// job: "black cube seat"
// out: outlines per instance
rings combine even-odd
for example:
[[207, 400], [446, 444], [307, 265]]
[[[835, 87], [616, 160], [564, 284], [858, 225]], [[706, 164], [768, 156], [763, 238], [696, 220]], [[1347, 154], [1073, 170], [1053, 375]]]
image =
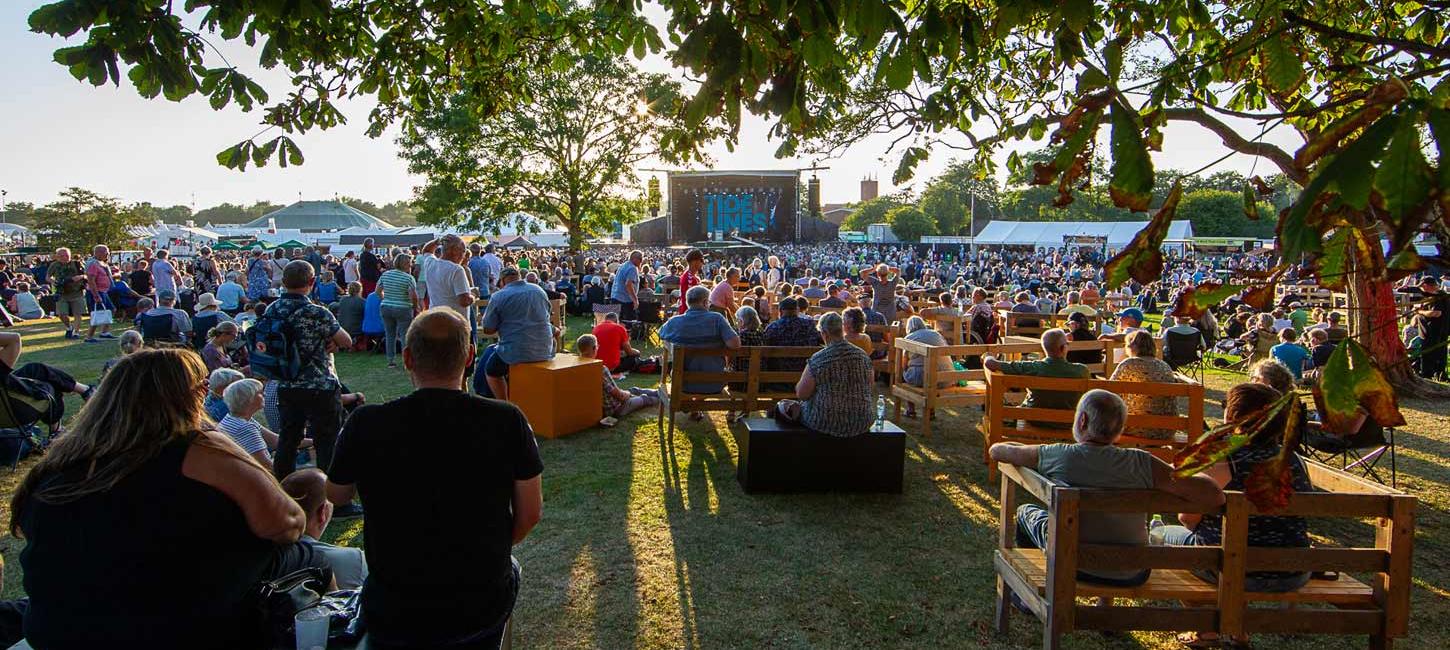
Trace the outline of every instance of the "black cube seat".
[[746, 493], [862, 492], [902, 493], [906, 435], [903, 430], [889, 421], [863, 435], [845, 438], [818, 433], [799, 425], [782, 423], [770, 418], [745, 418], [742, 429], [734, 430], [738, 450], [737, 479]]

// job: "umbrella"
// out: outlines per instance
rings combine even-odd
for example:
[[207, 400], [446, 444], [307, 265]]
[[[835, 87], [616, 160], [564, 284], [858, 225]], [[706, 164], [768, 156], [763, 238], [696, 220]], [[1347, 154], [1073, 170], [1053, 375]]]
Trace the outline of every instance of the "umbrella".
[[213, 247], [216, 250], [227, 250], [232, 251], [239, 250], [243, 250], [243, 247], [232, 241], [228, 240], [225, 240], [220, 242]]
[[303, 248], [307, 245], [294, 239], [280, 244], [277, 244], [276, 247], [287, 249]]

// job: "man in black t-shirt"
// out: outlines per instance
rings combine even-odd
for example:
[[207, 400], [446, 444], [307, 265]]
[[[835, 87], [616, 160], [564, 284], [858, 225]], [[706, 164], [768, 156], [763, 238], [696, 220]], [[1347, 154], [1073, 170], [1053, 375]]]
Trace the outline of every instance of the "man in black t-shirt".
[[1447, 355], [1446, 344], [1450, 337], [1450, 295], [1441, 290], [1439, 279], [1431, 275], [1427, 275], [1421, 280], [1420, 288], [1424, 296], [1418, 311], [1424, 330], [1420, 367], [1421, 376], [1434, 379], [1444, 379], [1446, 374]]
[[363, 288], [364, 297], [374, 292], [383, 270], [383, 263], [374, 251], [375, 244], [373, 238], [366, 238], [363, 243], [364, 249], [359, 258], [359, 275]]
[[[347, 504], [358, 493], [367, 512], [363, 530], [370, 572], [362, 592], [362, 608], [373, 642], [410, 647], [442, 647], [468, 643], [470, 647], [497, 647], [516, 599], [520, 570], [510, 551], [538, 522], [542, 507], [541, 464], [532, 430], [522, 412], [510, 403], [474, 396], [459, 390], [466, 363], [474, 354], [468, 323], [444, 306], [426, 311], [410, 324], [402, 359], [417, 389], [412, 394], [381, 405], [363, 406], [352, 414], [339, 437], [329, 473], [328, 498], [335, 504]], [[428, 431], [425, 445], [418, 435], [425, 423]]]

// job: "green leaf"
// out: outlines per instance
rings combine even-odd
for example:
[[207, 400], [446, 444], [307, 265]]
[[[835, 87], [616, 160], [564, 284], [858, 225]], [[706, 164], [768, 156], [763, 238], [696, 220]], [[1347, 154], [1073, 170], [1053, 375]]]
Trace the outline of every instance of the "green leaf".
[[1104, 50], [1104, 59], [1106, 68], [1105, 72], [1111, 78], [1115, 80], [1119, 78], [1121, 72], [1122, 62], [1122, 46], [1118, 40], [1113, 40], [1108, 43]]
[[304, 158], [300, 149], [290, 138], [283, 136], [279, 138], [280, 144], [278, 156], [278, 160], [280, 167], [285, 168], [290, 165], [295, 166], [303, 164]]
[[278, 147], [281, 138], [280, 136], [253, 150], [252, 157], [253, 162], [256, 167], [264, 167], [268, 162]]
[[1336, 348], [1322, 372], [1317, 391], [1322, 403], [1324, 421], [1330, 431], [1349, 431], [1361, 407], [1375, 422], [1384, 427], [1403, 426], [1405, 421], [1397, 406], [1395, 392], [1382, 372], [1372, 363], [1369, 351], [1352, 338], [1345, 340]]
[[1450, 111], [1431, 107], [1427, 113], [1427, 120], [1438, 151], [1437, 166], [1437, 183], [1439, 190], [1438, 196], [1442, 214], [1450, 214]]
[[909, 86], [912, 79], [912, 68], [910, 57], [903, 51], [899, 51], [893, 56], [883, 56], [881, 63], [881, 75], [887, 86], [893, 90], [904, 90]]
[[1065, 0], [1061, 3], [1060, 12], [1069, 29], [1079, 33], [1086, 28], [1093, 15], [1094, 4], [1092, 0]]
[[1251, 220], [1258, 220], [1259, 216], [1257, 204], [1257, 198], [1253, 188], [1247, 180], [1242, 187], [1242, 209], [1245, 217]]
[[244, 172], [255, 147], [254, 143], [250, 140], [246, 140], [218, 153], [216, 157], [219, 164], [228, 168]]
[[1135, 211], [1146, 211], [1152, 198], [1153, 182], [1153, 169], [1151, 159], [1143, 139], [1135, 111], [1120, 102], [1114, 102], [1111, 108], [1111, 144], [1113, 157], [1109, 192], [1115, 206]]
[[1400, 118], [1396, 113], [1381, 117], [1372, 124], [1353, 142], [1327, 162], [1322, 162], [1320, 167], [1279, 223], [1277, 231], [1282, 259], [1293, 260], [1305, 254], [1319, 253], [1323, 248], [1320, 231], [1308, 222], [1309, 215], [1326, 191], [1337, 188], [1341, 202], [1361, 210], [1367, 206], [1373, 174], [1373, 163], [1380, 155], [1395, 130]]
[[1370, 248], [1371, 242], [1355, 227], [1341, 227], [1325, 242], [1323, 254], [1319, 257], [1316, 274], [1320, 285], [1328, 289], [1337, 291], [1346, 289], [1349, 274], [1360, 272], [1369, 273], [1372, 252]]
[[1305, 79], [1305, 73], [1302, 61], [1289, 46], [1286, 38], [1268, 38], [1259, 48], [1259, 55], [1262, 61], [1264, 78], [1267, 86], [1283, 94], [1289, 94], [1298, 89]]
[[1378, 170], [1375, 174], [1373, 185], [1383, 203], [1383, 207], [1390, 215], [1394, 224], [1398, 225], [1408, 213], [1428, 198], [1431, 190], [1430, 168], [1421, 150], [1420, 135], [1417, 122], [1407, 117], [1400, 121]]
[[1144, 284], [1149, 284], [1161, 279], [1163, 268], [1162, 243], [1169, 229], [1182, 195], [1181, 181], [1176, 181], [1163, 203], [1146, 227], [1137, 233], [1128, 245], [1104, 266], [1104, 285], [1111, 288], [1119, 287], [1131, 277]]
[[905, 152], [894, 173], [892, 181], [894, 185], [901, 185], [908, 181], [912, 178], [916, 165], [928, 158], [929, 154], [927, 149], [920, 147], [909, 147]]

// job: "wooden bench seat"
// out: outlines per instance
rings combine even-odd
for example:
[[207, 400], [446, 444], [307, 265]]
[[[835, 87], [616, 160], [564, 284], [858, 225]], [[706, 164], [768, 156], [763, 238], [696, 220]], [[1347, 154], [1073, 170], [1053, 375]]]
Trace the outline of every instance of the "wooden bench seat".
[[[1223, 636], [1259, 633], [1368, 635], [1371, 649], [1387, 649], [1408, 631], [1416, 499], [1311, 460], [1304, 463], [1316, 492], [1294, 494], [1286, 508], [1272, 515], [1371, 520], [1376, 528], [1373, 548], [1272, 548], [1248, 546], [1250, 515], [1264, 515], [1240, 491], [1226, 491], [1224, 506], [1200, 506], [1160, 491], [1074, 488], [1054, 482], [1032, 470], [1003, 464], [1000, 481], [998, 547], [994, 554], [997, 587], [996, 630], [1005, 631], [1012, 613], [1011, 596], [1015, 596], [1043, 624], [1043, 648], [1059, 649], [1062, 635], [1075, 630], [1213, 632]], [[1171, 512], [1222, 515], [1222, 546], [1115, 546], [1079, 543], [1079, 523], [1086, 513], [1142, 514]], [[1016, 548], [1016, 514], [1020, 490], [1026, 492], [1050, 509], [1046, 550]], [[1291, 593], [1245, 592], [1247, 573], [1254, 571], [1340, 572], [1335, 580], [1313, 580]], [[1152, 568], [1150, 577], [1142, 586], [1110, 587], [1078, 580], [1078, 570], [1115, 570]], [[1209, 568], [1218, 574], [1217, 583], [1208, 583], [1190, 572]], [[1104, 597], [1100, 605], [1079, 604], [1078, 597]], [[1257, 602], [1292, 604], [1294, 608], [1250, 605]], [[1367, 583], [1350, 576], [1349, 572], [1370, 574]], [[1169, 606], [1141, 601], [1179, 601]]]
[[804, 426], [781, 423], [771, 418], [745, 418], [743, 427], [734, 432], [738, 450], [737, 479], [746, 493], [866, 492], [897, 493], [902, 492], [905, 452], [905, 431], [886, 421], [882, 427], [854, 437], [836, 437], [809, 430]]
[[[658, 413], [659, 425], [663, 428], [668, 413], [668, 432], [673, 435], [676, 414], [683, 412], [751, 412], [772, 407], [777, 400], [795, 398], [794, 387], [801, 377], [802, 370], [766, 370], [766, 360], [783, 359], [809, 359], [820, 347], [744, 346], [734, 350], [723, 348], [685, 348], [665, 341], [661, 365], [660, 391], [663, 396]], [[720, 372], [692, 371], [686, 369], [689, 357], [729, 357], [737, 367]], [[715, 393], [691, 393], [684, 390], [685, 385], [726, 383], [725, 389]]]

